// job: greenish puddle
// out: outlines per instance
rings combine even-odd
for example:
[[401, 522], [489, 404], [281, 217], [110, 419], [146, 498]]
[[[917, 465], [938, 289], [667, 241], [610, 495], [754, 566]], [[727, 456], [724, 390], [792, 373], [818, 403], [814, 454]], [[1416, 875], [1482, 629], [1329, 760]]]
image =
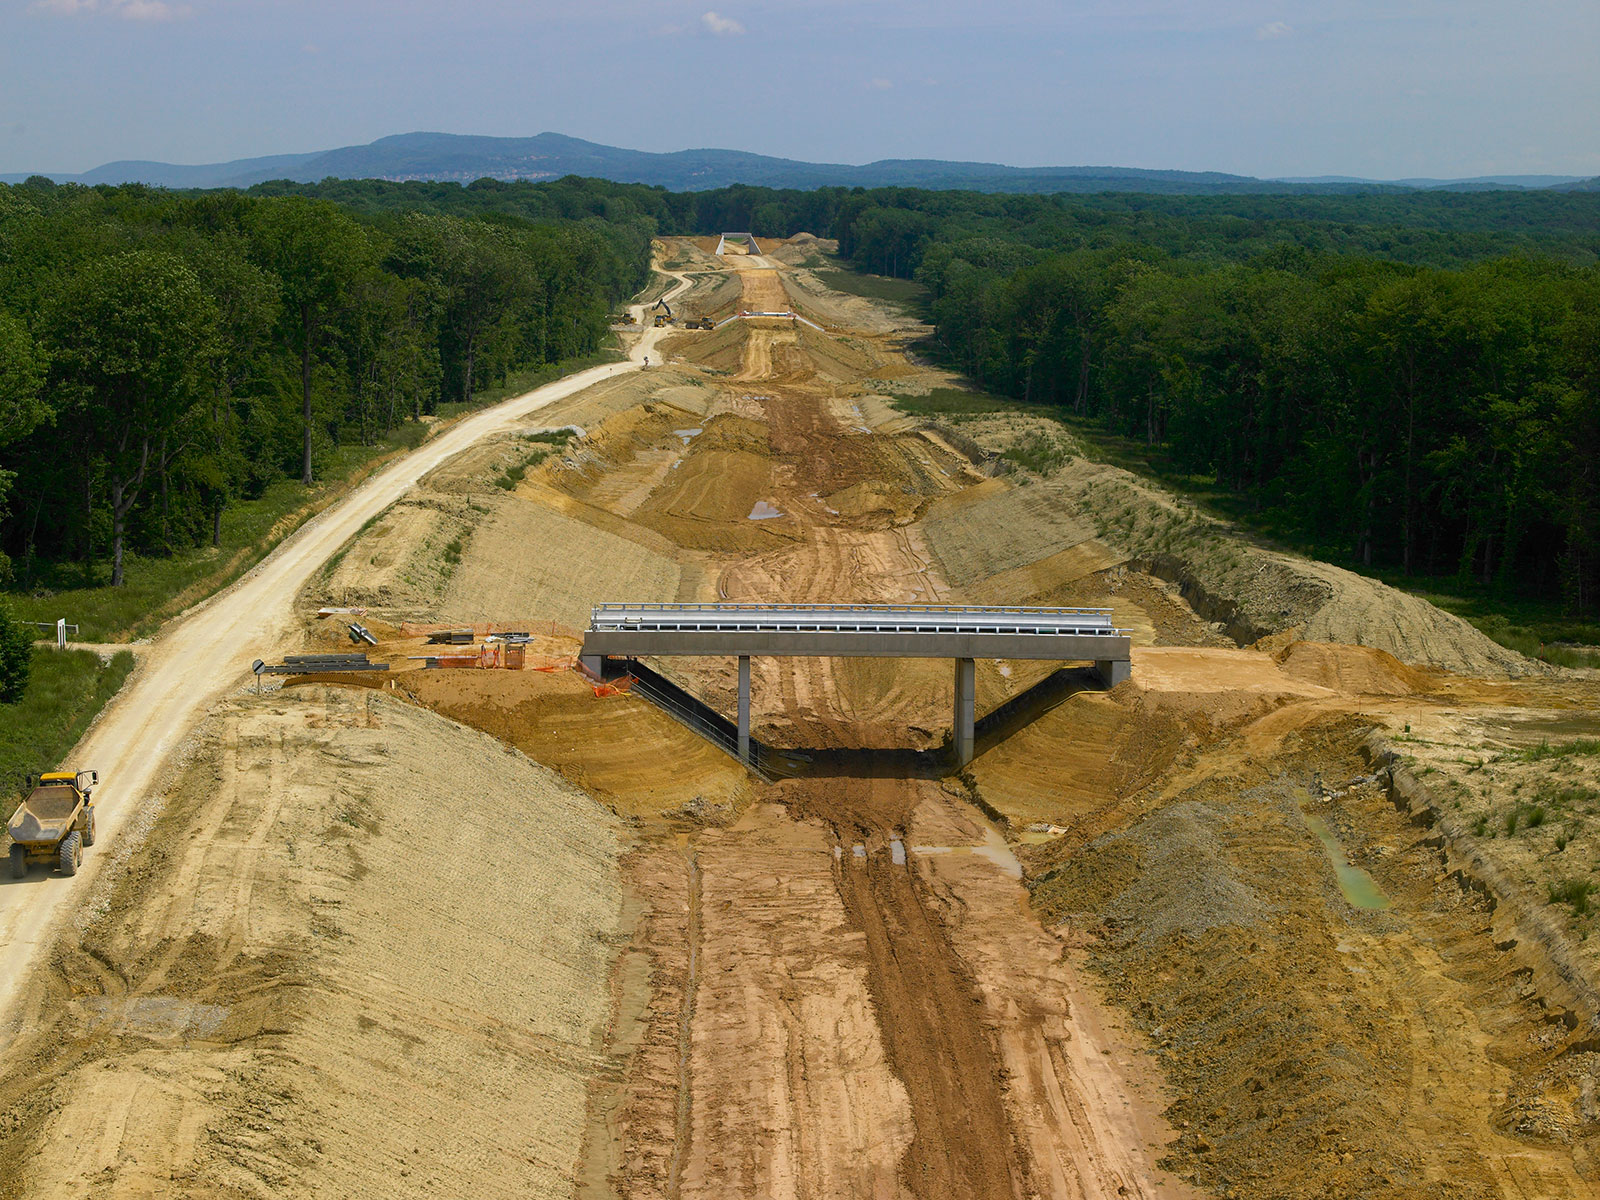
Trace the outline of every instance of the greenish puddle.
[[1371, 910], [1387, 910], [1392, 902], [1366, 871], [1351, 864], [1346, 857], [1340, 844], [1324, 822], [1318, 817], [1302, 812], [1306, 824], [1318, 837], [1331, 864], [1344, 897], [1354, 907]]

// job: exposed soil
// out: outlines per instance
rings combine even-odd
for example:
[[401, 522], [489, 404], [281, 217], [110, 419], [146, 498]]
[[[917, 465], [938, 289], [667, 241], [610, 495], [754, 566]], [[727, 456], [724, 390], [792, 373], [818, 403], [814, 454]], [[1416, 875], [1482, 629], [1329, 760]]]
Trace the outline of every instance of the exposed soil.
[[[149, 809], [25, 996], [0, 1059], [1, 1194], [120, 1194], [748, 1197], [1581, 1197], [1600, 1188], [1600, 1005], [1589, 1004], [1591, 911], [1546, 889], [1594, 873], [1596, 681], [1548, 677], [1435, 609], [1343, 572], [1244, 544], [1128, 474], [1070, 456], [1048, 474], [997, 470], [991, 453], [1044, 435], [1036, 419], [1000, 417], [929, 428], [889, 408], [878, 390], [950, 385], [904, 355], [914, 321], [823, 286], [812, 238], [716, 259], [714, 237], [663, 246], [688, 311], [800, 310], [829, 329], [754, 320], [665, 337], [649, 371], [595, 381], [438, 463], [311, 581], [300, 602], [363, 604], [390, 674], [231, 698], [190, 740], [161, 810]], [[562, 667], [594, 602], [623, 599], [1089, 604], [1109, 607], [1135, 640], [1133, 679], [1111, 690], [1055, 664], [980, 662], [979, 712], [1010, 703], [966, 771], [949, 774], [950, 664], [901, 660], [756, 660], [756, 735], [795, 752], [800, 777], [766, 783], [638, 697], [604, 694]], [[529, 671], [421, 670], [417, 622], [535, 630]], [[724, 712], [735, 703], [732, 662], [675, 659], [652, 664]], [[575, 436], [535, 466], [525, 434], [558, 426]], [[300, 642], [330, 647], [342, 629], [304, 618]]]

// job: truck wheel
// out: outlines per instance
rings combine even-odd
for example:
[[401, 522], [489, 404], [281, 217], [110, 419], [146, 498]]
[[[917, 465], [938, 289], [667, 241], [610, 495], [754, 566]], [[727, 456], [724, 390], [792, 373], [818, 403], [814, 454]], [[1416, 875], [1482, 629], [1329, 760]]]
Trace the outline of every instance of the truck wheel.
[[26, 851], [22, 845], [13, 845], [10, 849], [10, 869], [12, 877], [16, 879], [22, 879], [27, 873], [27, 866]]
[[74, 831], [61, 841], [59, 852], [59, 864], [61, 872], [65, 875], [71, 876], [76, 874], [82, 857], [81, 851], [82, 847], [79, 832]]
[[87, 815], [85, 828], [82, 839], [83, 848], [93, 847], [95, 840], [95, 812], [91, 809]]

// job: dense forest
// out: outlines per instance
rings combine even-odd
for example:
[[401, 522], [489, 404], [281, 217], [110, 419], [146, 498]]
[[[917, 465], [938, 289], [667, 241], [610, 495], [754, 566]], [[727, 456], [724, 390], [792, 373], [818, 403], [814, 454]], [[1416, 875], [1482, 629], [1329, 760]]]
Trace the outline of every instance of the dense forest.
[[1328, 554], [1423, 575], [1454, 574], [1592, 614], [1600, 600], [1600, 201], [1596, 192], [1388, 193], [1332, 196], [1002, 195], [900, 188], [785, 190], [740, 186], [691, 193], [568, 177], [551, 183], [329, 181], [206, 193], [31, 183], [0, 190], [0, 546], [14, 560], [112, 558], [124, 540], [151, 554], [205, 540], [226, 503], [284, 477], [311, 479], [328, 447], [371, 438], [523, 367], [590, 352], [600, 343], [606, 308], [643, 283], [652, 236], [736, 229], [833, 237], [854, 266], [924, 284], [937, 349], [984, 387], [1140, 438]]
[[1333, 555], [1405, 572], [1477, 581], [1505, 595], [1560, 600], [1574, 616], [1594, 613], [1600, 595], [1600, 195], [1484, 196], [1159, 200], [1137, 206], [1120, 199], [1094, 210], [1107, 221], [1024, 202], [1006, 218], [1007, 198], [866, 207], [838, 229], [842, 250], [862, 266], [922, 282], [942, 352], [983, 386], [1029, 402], [1064, 408], [1165, 450], [1179, 470], [1213, 479], [1278, 526]]
[[0, 190], [0, 573], [25, 584], [39, 563], [76, 561], [120, 584], [126, 549], [159, 556], [218, 537], [225, 507], [287, 477], [310, 484], [332, 448], [372, 442], [450, 401], [465, 401], [517, 370], [595, 353], [604, 342], [609, 306], [641, 287], [647, 274], [649, 231], [604, 220], [481, 214], [466, 205], [375, 212], [308, 196], [254, 196], [234, 191], [171, 193], [137, 186], [88, 188], [32, 180]]

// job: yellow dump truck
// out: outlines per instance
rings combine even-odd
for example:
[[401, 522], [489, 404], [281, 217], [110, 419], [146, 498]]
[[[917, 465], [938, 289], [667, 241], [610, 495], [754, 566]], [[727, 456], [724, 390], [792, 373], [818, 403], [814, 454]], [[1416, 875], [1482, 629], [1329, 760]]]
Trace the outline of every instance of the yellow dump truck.
[[93, 845], [95, 836], [95, 816], [92, 792], [98, 781], [97, 772], [90, 770], [44, 773], [8, 822], [8, 832], [11, 838], [10, 863], [13, 878], [24, 878], [31, 862], [56, 864], [64, 875], [75, 875], [81, 863], [84, 849]]

